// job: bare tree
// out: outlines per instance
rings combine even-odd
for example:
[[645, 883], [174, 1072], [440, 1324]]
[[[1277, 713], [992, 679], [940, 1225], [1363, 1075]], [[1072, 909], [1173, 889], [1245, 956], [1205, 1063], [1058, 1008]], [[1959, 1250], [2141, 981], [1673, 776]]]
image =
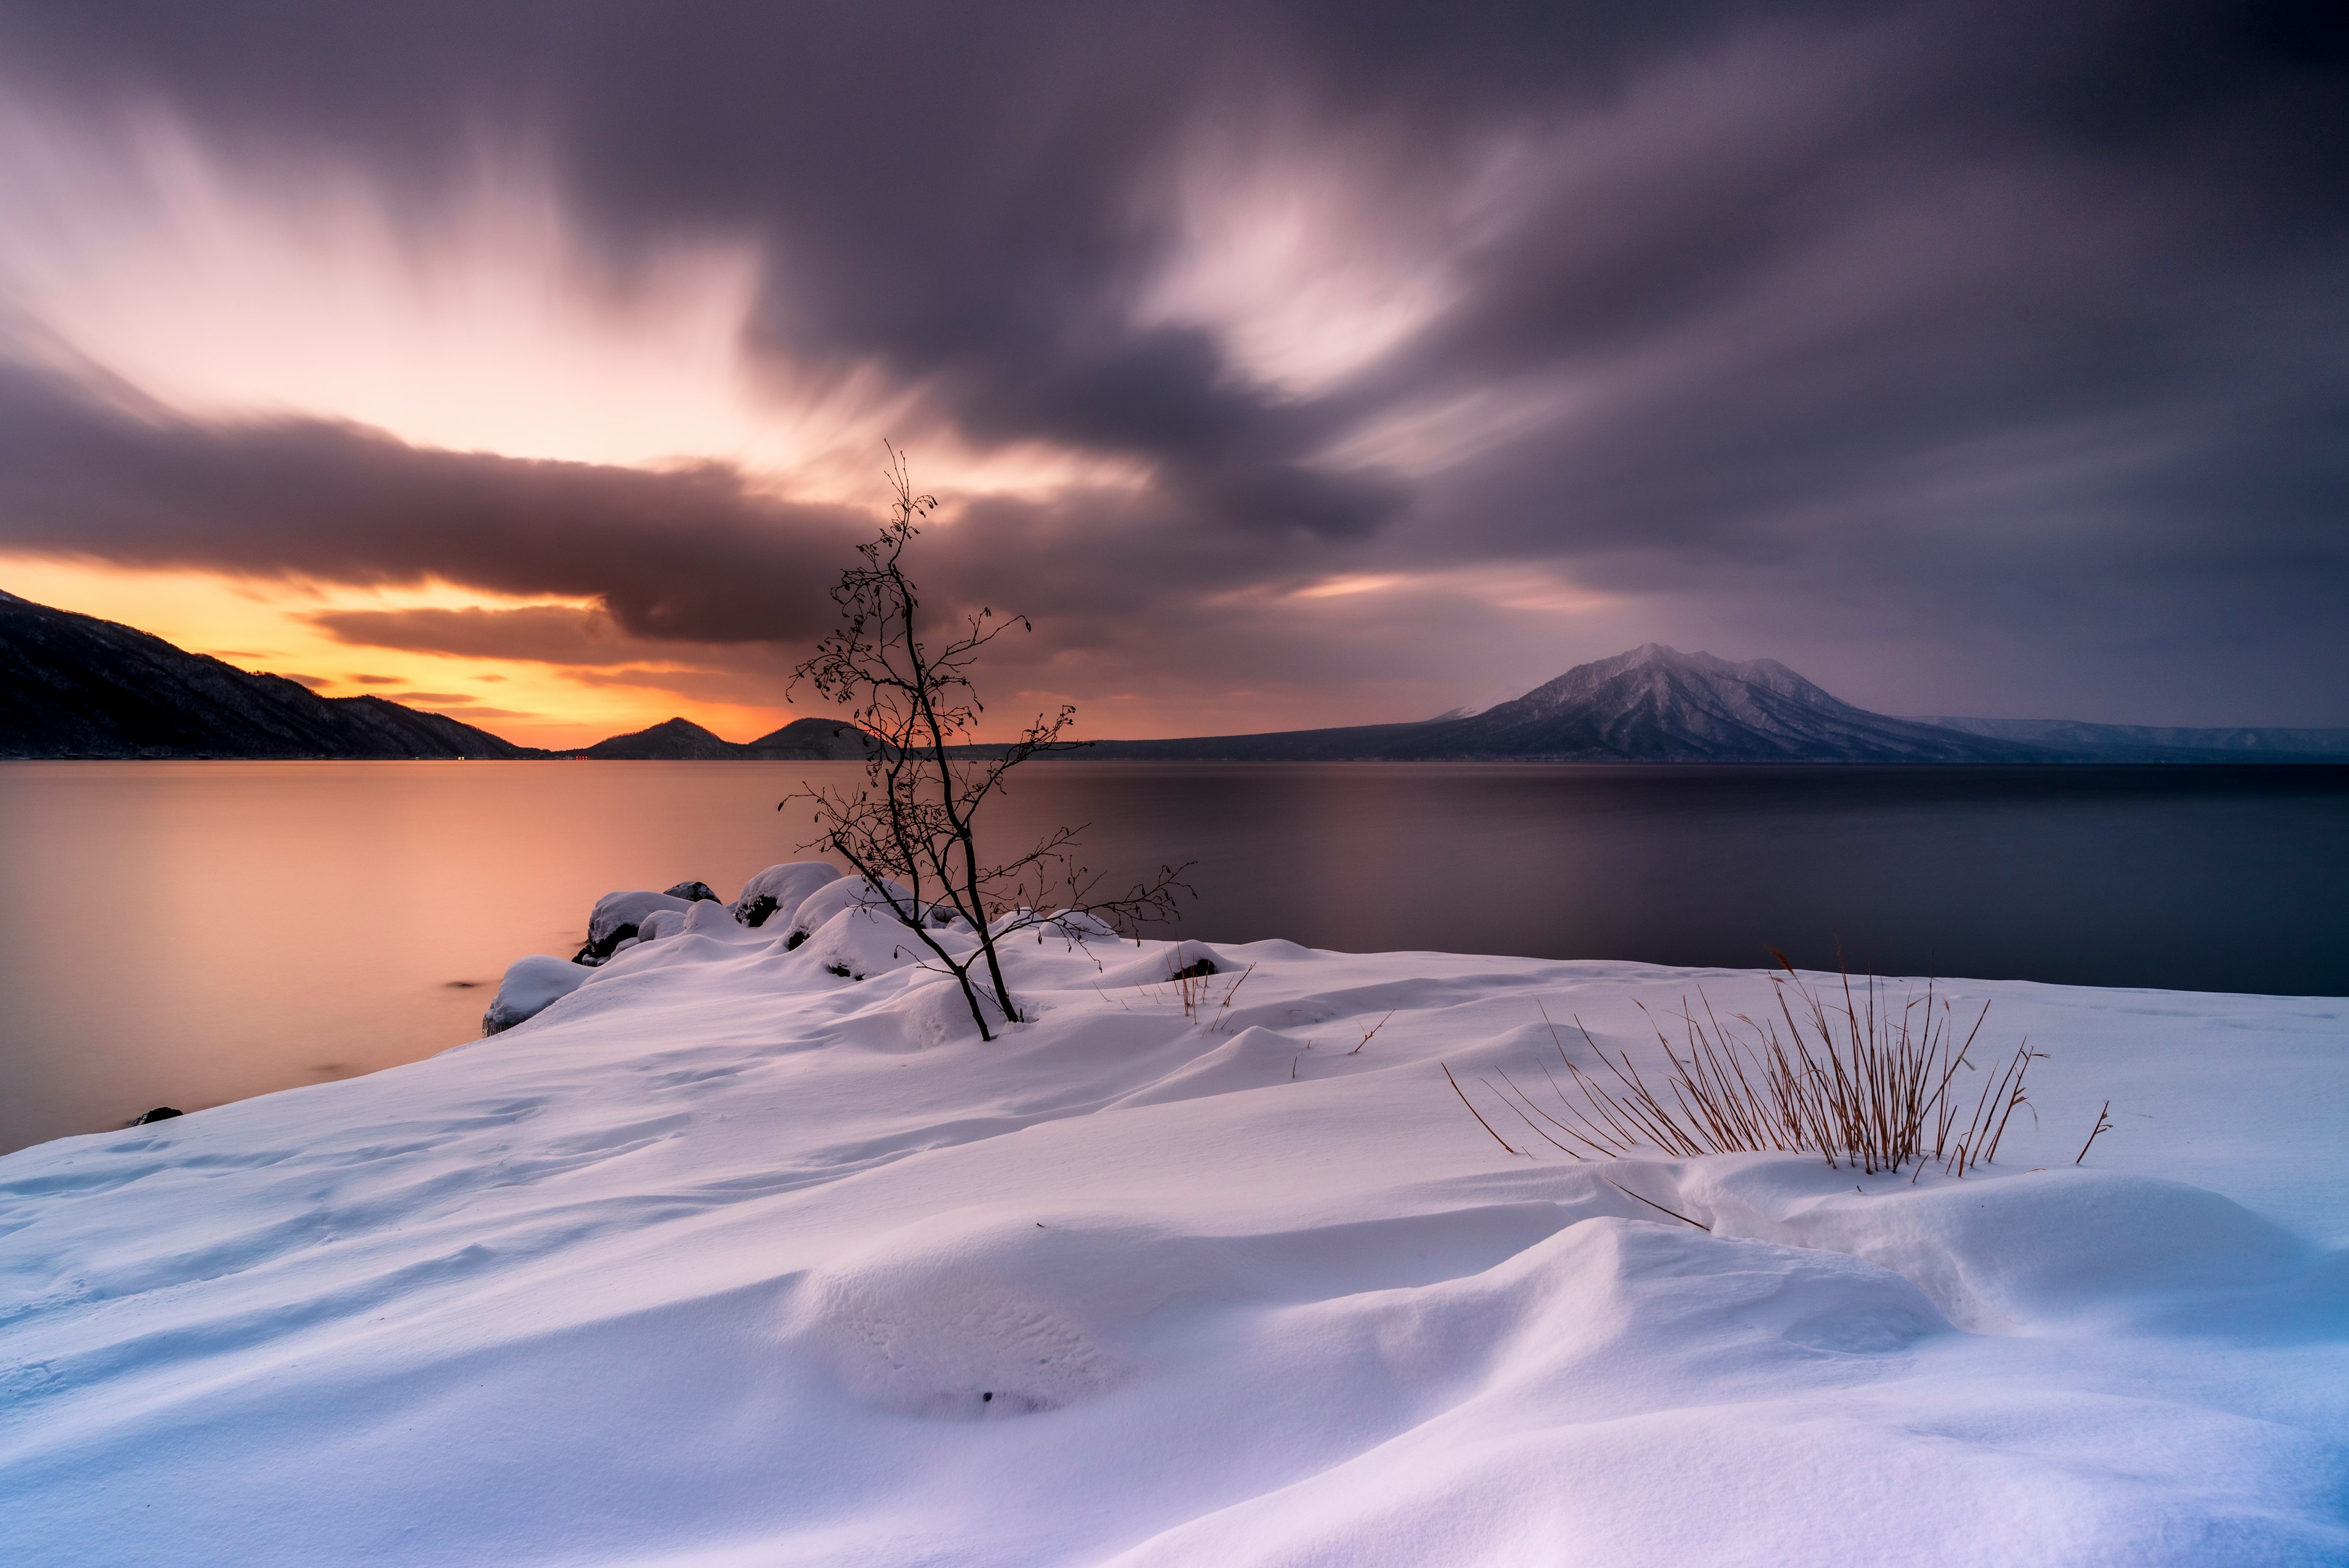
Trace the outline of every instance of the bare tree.
[[886, 473], [895, 496], [890, 519], [831, 590], [842, 622], [793, 673], [875, 737], [862, 784], [852, 790], [815, 786], [786, 797], [778, 809], [801, 802], [811, 805], [819, 834], [806, 847], [831, 849], [867, 880], [894, 916], [927, 949], [931, 965], [955, 977], [983, 1038], [993, 1039], [988, 1011], [1009, 1022], [1020, 1017], [1002, 971], [998, 944], [1014, 931], [1053, 925], [1074, 940], [1173, 918], [1181, 867], [1162, 867], [1157, 877], [1115, 899], [1093, 898], [1098, 880], [1073, 857], [1080, 827], [1058, 826], [1021, 855], [993, 864], [981, 857], [977, 815], [1018, 763], [1078, 744], [1064, 738], [1075, 709], [1039, 716], [1009, 743], [979, 744], [975, 735], [984, 710], [970, 675], [988, 646], [1011, 628], [1033, 631], [1028, 618], [981, 608], [947, 626], [951, 635], [936, 646], [925, 641], [917, 619], [921, 600], [904, 566], [906, 550], [937, 501], [913, 490], [904, 455], [892, 446]]

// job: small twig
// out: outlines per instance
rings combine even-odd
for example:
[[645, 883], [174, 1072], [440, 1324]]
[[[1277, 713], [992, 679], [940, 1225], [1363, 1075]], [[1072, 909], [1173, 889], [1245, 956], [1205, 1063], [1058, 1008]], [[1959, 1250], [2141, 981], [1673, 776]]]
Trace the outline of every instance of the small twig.
[[2111, 1128], [2106, 1114], [2109, 1110], [2108, 1099], [2100, 1111], [2096, 1123], [2075, 1160], [2075, 1166], [2082, 1163], [2095, 1137]]
[[1440, 1066], [1463, 1103], [1484, 1128], [1510, 1154], [1514, 1156], [1524, 1153], [1508, 1145], [1475, 1107], [1449, 1071], [1448, 1065], [1440, 1062]]
[[1711, 1228], [1672, 1210], [1646, 1199], [1602, 1176], [1600, 1179], [1624, 1195], [1710, 1234]]
[[1365, 1034], [1356, 1047], [1348, 1053], [1349, 1055], [1359, 1054], [1393, 1015], [1395, 1010], [1392, 1010], [1384, 1017]]
[[1256, 965], [1252, 962], [1227, 989], [1210, 1025], [1210, 1033], [1221, 1028], [1226, 1012], [1230, 1005], [1232, 997], [1252, 973]]

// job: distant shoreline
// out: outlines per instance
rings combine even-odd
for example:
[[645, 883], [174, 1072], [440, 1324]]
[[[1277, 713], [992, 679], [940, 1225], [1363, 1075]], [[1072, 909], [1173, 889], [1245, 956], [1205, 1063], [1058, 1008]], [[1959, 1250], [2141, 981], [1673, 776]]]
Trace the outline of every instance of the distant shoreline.
[[[1061, 754], [1048, 760], [1068, 763], [1120, 763], [1165, 767], [1510, 766], [1689, 772], [1733, 770], [1954, 773], [2261, 774], [2312, 773], [2349, 774], [2349, 758], [2257, 756], [2118, 762], [2090, 757], [2020, 760], [1744, 759], [1660, 759], [1494, 756], [1396, 758], [1392, 757], [1084, 756]], [[439, 757], [0, 755], [0, 765], [72, 763], [253, 763], [376, 765], [507, 765], [586, 762], [605, 765], [860, 765], [852, 758], [616, 758], [556, 753], [502, 757]]]

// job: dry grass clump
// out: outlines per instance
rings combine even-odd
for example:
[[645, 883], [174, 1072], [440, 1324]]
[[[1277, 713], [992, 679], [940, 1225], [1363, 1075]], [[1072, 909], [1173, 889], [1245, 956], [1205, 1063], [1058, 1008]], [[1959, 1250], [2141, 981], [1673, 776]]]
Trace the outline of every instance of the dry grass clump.
[[[1211, 1033], [1222, 1033], [1227, 1024], [1230, 1007], [1238, 989], [1252, 976], [1255, 966], [1252, 962], [1240, 974], [1222, 982], [1219, 993], [1213, 982], [1220, 973], [1213, 961], [1202, 958], [1192, 964], [1172, 971], [1164, 982], [1144, 988], [1151, 1002], [1164, 1001], [1169, 992], [1186, 1020], [1197, 1023], [1206, 1012], [1206, 1026]], [[1095, 991], [1127, 1012], [1134, 1010], [1096, 984]]]
[[1680, 1158], [1726, 1152], [1809, 1152], [1870, 1175], [1933, 1158], [1956, 1176], [1992, 1159], [2013, 1112], [2029, 1105], [2023, 1080], [2033, 1054], [2025, 1041], [1986, 1075], [1969, 1109], [1959, 1078], [1988, 1012], [1987, 1002], [1961, 1041], [1952, 1008], [1929, 983], [1923, 994], [1892, 1001], [1871, 976], [1856, 988], [1845, 973], [1839, 1001], [1808, 988], [1783, 954], [1776, 954], [1785, 973], [1772, 975], [1778, 1017], [1735, 1015], [1724, 1025], [1700, 992], [1700, 1010], [1682, 1009], [1681, 1044], [1656, 1030], [1671, 1072], [1651, 1088], [1627, 1053], [1612, 1057], [1575, 1021], [1605, 1072], [1587, 1072], [1568, 1056], [1554, 1023], [1549, 1026], [1567, 1079], [1537, 1060], [1553, 1095], [1539, 1100], [1497, 1068], [1505, 1090], [1483, 1080], [1537, 1137], [1576, 1158], [1624, 1156], [1643, 1145]]

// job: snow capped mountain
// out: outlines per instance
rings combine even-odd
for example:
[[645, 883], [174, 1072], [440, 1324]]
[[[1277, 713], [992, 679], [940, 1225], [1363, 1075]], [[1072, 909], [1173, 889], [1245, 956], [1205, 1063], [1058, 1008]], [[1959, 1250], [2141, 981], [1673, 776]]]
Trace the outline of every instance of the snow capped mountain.
[[1391, 751], [1397, 756], [1452, 754], [1542, 757], [1595, 761], [1815, 761], [1982, 762], [2044, 760], [2042, 748], [1997, 737], [1980, 736], [1876, 713], [1845, 703], [1774, 659], [1738, 663], [1651, 643], [1629, 652], [1577, 667], [1537, 689], [1474, 717], [1437, 726]]
[[1651, 643], [1621, 654], [1582, 664], [1516, 698], [1475, 713], [1459, 709], [1423, 722], [1142, 742], [1100, 741], [1075, 755], [1109, 759], [1268, 760], [1533, 760], [1634, 763], [2190, 763], [2337, 762], [2349, 753], [2349, 732], [2309, 730], [2158, 730], [2027, 721], [1899, 718], [1844, 702], [1775, 659], [1738, 662]]
[[2069, 760], [2069, 754], [2044, 746], [1878, 714], [1845, 703], [1776, 660], [1732, 661], [1652, 643], [1619, 655], [1578, 666], [1522, 696], [1473, 714], [1453, 714], [1420, 723], [1154, 742], [1103, 742], [1086, 754], [1106, 757], [1430, 760], [1485, 758], [1611, 762], [2042, 762]]

